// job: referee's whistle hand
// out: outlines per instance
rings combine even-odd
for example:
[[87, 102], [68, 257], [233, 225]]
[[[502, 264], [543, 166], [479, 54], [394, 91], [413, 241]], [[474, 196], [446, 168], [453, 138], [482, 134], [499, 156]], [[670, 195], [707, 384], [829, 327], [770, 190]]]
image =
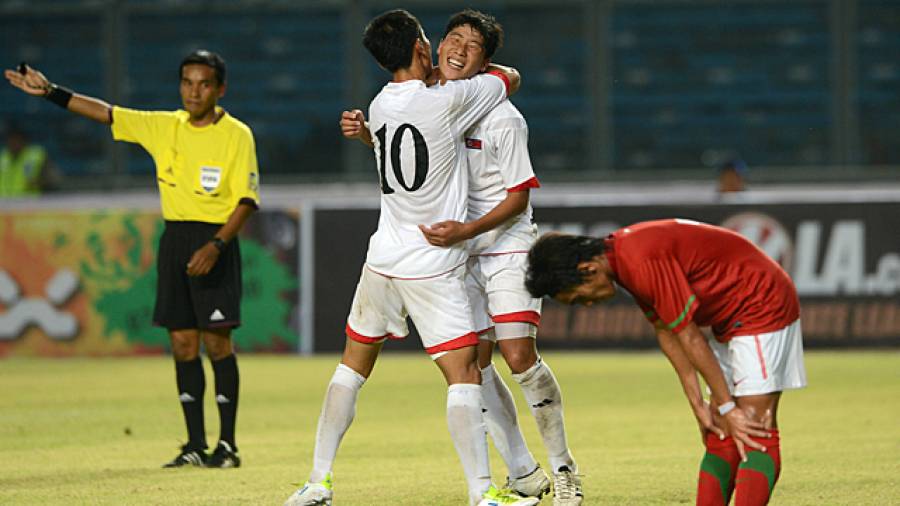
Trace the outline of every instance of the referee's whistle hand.
[[6, 69], [4, 72], [5, 77], [11, 85], [19, 89], [32, 96], [43, 96], [47, 94], [49, 85], [49, 80], [40, 72], [25, 64], [21, 69], [26, 71], [23, 73], [19, 70]]

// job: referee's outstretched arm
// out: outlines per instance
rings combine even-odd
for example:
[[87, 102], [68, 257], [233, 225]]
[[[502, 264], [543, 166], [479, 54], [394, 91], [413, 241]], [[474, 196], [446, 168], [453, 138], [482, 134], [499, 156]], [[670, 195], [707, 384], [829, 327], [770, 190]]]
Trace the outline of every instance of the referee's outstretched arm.
[[4, 74], [11, 85], [30, 95], [45, 98], [61, 107], [96, 121], [107, 125], [112, 123], [112, 106], [103, 100], [75, 93], [68, 89], [50, 82], [41, 72], [22, 62], [16, 70], [5, 69]]

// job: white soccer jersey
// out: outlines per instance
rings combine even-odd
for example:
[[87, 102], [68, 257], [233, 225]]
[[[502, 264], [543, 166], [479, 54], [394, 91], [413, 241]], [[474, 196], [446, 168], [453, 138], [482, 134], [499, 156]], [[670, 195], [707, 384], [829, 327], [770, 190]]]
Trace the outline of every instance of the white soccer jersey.
[[[532, 167], [527, 147], [528, 131], [525, 119], [511, 102], [505, 101], [490, 112], [466, 134], [466, 151], [469, 168], [468, 221], [474, 221], [488, 213], [505, 199], [509, 190], [515, 191], [539, 186]], [[473, 239], [469, 246], [472, 254], [494, 254], [514, 252], [526, 252], [537, 238], [537, 231], [532, 222], [532, 209], [530, 203], [525, 211], [507, 222]]]
[[449, 82], [445, 85], [428, 87], [421, 81], [416, 80], [387, 84], [369, 106], [369, 121], [382, 191], [378, 228], [370, 239], [366, 263], [375, 272], [398, 278], [422, 278], [448, 271], [465, 262], [468, 252], [464, 243], [448, 248], [430, 246], [418, 226], [448, 220], [465, 221], [468, 178], [463, 134], [489, 111], [505, 100], [507, 90], [503, 79], [493, 75], [480, 75], [471, 79]]

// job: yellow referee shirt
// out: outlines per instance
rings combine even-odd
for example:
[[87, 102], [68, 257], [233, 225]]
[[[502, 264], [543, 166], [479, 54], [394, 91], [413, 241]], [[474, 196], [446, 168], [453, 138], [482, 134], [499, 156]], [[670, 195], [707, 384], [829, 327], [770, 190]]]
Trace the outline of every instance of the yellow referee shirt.
[[254, 140], [251, 130], [243, 123], [226, 113], [216, 123], [201, 127], [190, 125], [188, 111], [139, 111], [115, 106], [113, 110], [113, 122], [111, 128], [114, 139], [140, 144], [152, 157], [155, 163], [163, 217], [169, 221], [195, 221], [218, 224], [225, 223], [241, 199], [248, 198], [259, 204], [258, 188], [259, 180]]

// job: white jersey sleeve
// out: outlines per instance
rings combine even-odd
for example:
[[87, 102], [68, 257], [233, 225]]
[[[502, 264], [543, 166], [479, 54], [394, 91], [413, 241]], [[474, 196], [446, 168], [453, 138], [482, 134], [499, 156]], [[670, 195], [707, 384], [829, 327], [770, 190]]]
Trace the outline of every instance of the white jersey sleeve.
[[534, 179], [535, 177], [528, 150], [528, 127], [523, 117], [502, 119], [491, 125], [490, 130], [486, 132], [491, 144], [494, 148], [497, 165], [502, 168], [499, 172], [506, 190], [516, 189]]
[[444, 86], [453, 92], [453, 106], [457, 124], [460, 128], [460, 132], [464, 132], [470, 128], [490, 111], [507, 98], [506, 80], [494, 74], [480, 74], [466, 80], [449, 81]]

